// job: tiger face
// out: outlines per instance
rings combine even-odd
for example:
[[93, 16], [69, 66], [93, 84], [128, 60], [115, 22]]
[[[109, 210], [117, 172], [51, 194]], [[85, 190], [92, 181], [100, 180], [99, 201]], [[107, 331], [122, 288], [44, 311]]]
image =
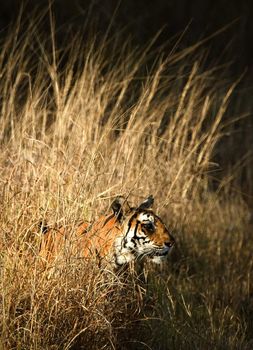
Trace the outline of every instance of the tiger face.
[[[125, 214], [123, 220], [122, 235], [116, 238], [115, 243], [115, 265], [120, 266], [133, 260], [139, 260], [145, 258], [159, 264], [165, 259], [175, 243], [174, 239], [165, 225], [162, 221], [150, 208], [154, 202], [153, 197], [149, 196], [138, 208], [130, 208]], [[122, 207], [119, 208], [122, 212]], [[123, 217], [123, 212], [120, 213]]]
[[159, 264], [165, 259], [172, 248], [174, 244], [174, 239], [165, 225], [159, 217], [151, 210], [154, 200], [152, 195], [137, 207], [132, 208], [126, 201], [121, 198], [114, 200], [111, 206], [113, 213], [107, 216], [101, 216], [97, 221], [92, 224], [86, 222], [77, 227], [75, 232], [70, 234], [64, 227], [57, 229], [44, 230], [45, 233], [42, 242], [40, 255], [46, 263], [59, 258], [62, 252], [69, 251], [65, 248], [71, 247], [70, 254], [75, 257], [89, 259], [94, 256], [100, 265], [105, 263], [110, 265], [117, 269], [133, 261], [139, 261], [144, 258]]

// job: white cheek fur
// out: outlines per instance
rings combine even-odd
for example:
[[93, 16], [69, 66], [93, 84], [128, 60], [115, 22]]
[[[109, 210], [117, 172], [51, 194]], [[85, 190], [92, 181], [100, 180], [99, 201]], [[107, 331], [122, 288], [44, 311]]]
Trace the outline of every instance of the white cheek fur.
[[[136, 257], [143, 254], [146, 255], [153, 252], [155, 248], [153, 242], [152, 243], [143, 231], [137, 233], [135, 227], [130, 228], [126, 227], [127, 232], [126, 236], [122, 236], [117, 238], [115, 244], [115, 252], [117, 257], [116, 261], [117, 265], [122, 265], [136, 259]], [[140, 223], [138, 225], [142, 222], [148, 222], [146, 221], [154, 222], [155, 218], [152, 214], [148, 213], [140, 213], [137, 219]], [[164, 259], [164, 256], [154, 256], [149, 258], [153, 263], [157, 264], [161, 264]]]

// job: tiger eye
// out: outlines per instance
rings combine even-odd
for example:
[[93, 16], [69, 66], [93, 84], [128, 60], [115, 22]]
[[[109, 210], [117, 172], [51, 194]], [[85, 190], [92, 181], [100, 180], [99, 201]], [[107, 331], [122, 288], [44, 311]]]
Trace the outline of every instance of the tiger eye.
[[154, 224], [151, 222], [147, 222], [149, 223], [145, 223], [144, 222], [143, 227], [150, 232], [154, 232], [155, 230]]

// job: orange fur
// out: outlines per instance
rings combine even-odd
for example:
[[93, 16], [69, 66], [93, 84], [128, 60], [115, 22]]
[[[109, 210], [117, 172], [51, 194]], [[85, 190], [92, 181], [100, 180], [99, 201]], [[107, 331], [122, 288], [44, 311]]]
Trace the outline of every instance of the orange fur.
[[86, 222], [82, 223], [73, 233], [69, 232], [63, 227], [56, 229], [50, 229], [43, 238], [39, 256], [47, 263], [54, 261], [66, 248], [66, 251], [70, 250], [72, 255], [80, 256], [86, 258], [96, 255], [100, 259], [105, 257], [112, 248], [116, 235], [120, 232], [121, 228], [117, 221], [116, 217], [112, 214], [107, 216], [102, 216], [92, 225]]
[[91, 224], [85, 222], [80, 225], [73, 231], [63, 227], [56, 229], [41, 229], [46, 232], [42, 240], [41, 249], [39, 255], [46, 264], [50, 264], [56, 260], [60, 259], [81, 258], [89, 259], [94, 256], [100, 265], [104, 261], [112, 264], [115, 268], [121, 266], [131, 261], [146, 257], [150, 258], [153, 262], [160, 263], [167, 255], [174, 243], [174, 239], [167, 228], [162, 221], [150, 208], [154, 201], [151, 195], [138, 207], [132, 209], [129, 205], [125, 205], [117, 198], [112, 204], [113, 214], [106, 216], [101, 216], [95, 223]]

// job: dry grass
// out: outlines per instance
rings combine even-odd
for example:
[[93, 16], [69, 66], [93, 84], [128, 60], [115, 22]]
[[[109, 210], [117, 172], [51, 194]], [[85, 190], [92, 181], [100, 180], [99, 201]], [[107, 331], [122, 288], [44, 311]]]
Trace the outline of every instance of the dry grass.
[[[231, 191], [229, 178], [224, 178], [217, 191], [210, 190], [210, 173], [218, 166], [212, 163], [213, 151], [225, 131], [223, 121], [234, 87], [233, 83], [225, 89], [216, 69], [204, 70], [197, 46], [164, 58], [150, 48], [135, 50], [117, 36], [110, 40], [67, 38], [64, 50], [58, 50], [54, 37], [45, 40], [33, 23], [24, 31], [19, 23], [10, 32], [2, 46], [0, 57], [0, 85], [1, 107], [0, 128], [1, 150], [0, 156], [2, 205], [0, 218], [1, 230], [0, 252], [1, 276], [0, 298], [1, 302], [1, 348], [9, 349], [250, 349], [253, 341], [252, 258], [253, 239], [247, 226], [249, 213], [240, 196]], [[177, 246], [168, 263], [162, 270], [146, 269], [146, 283], [134, 276], [115, 276], [111, 271], [102, 271], [91, 261], [89, 265], [79, 261], [61, 266], [61, 274], [50, 278], [39, 270], [37, 255], [41, 238], [37, 223], [44, 218], [51, 224], [61, 224], [73, 227], [78, 220], [94, 218], [103, 211], [107, 211], [112, 197], [119, 194], [126, 195], [133, 204], [152, 193], [156, 200], [156, 209], [175, 233]]]

